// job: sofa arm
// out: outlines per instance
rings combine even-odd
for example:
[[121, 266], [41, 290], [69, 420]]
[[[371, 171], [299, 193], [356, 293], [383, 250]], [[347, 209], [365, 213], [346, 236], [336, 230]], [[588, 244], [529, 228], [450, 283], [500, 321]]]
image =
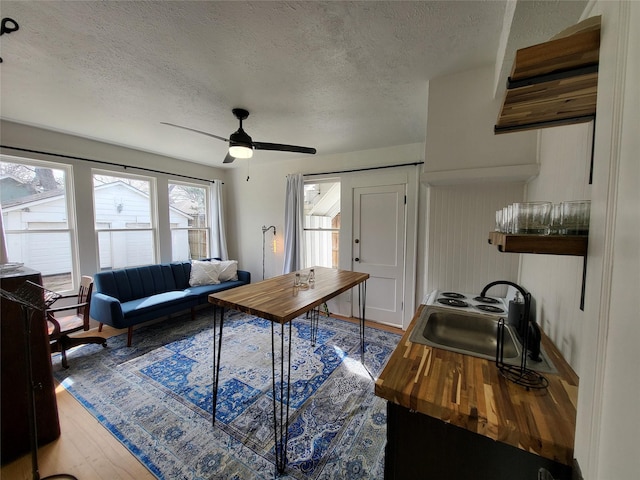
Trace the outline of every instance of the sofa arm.
[[109, 296], [105, 294], [94, 292], [92, 296], [90, 311], [90, 316], [97, 321], [111, 326], [117, 328], [123, 328], [127, 326], [124, 322], [124, 318], [121, 303], [117, 298]]
[[242, 281], [248, 284], [251, 282], [251, 276], [250, 272], [241, 270], [237, 271], [239, 281]]

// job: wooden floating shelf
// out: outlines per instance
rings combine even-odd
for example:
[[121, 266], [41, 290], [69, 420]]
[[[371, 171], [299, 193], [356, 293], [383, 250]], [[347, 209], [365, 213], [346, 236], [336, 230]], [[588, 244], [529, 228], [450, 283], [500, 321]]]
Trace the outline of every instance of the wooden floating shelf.
[[592, 17], [569, 29], [547, 42], [517, 50], [513, 66], [507, 85], [502, 107], [494, 131], [497, 134], [591, 121], [595, 117], [596, 109], [600, 38], [600, 17]]
[[586, 256], [588, 243], [588, 235], [531, 235], [507, 234], [493, 231], [489, 233], [488, 243], [497, 246], [500, 252], [546, 254], [561, 255]]

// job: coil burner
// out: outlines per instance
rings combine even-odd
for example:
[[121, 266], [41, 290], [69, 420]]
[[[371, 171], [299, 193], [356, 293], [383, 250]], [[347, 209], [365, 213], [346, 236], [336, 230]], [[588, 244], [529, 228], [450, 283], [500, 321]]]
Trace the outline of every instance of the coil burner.
[[[456, 307], [460, 307], [462, 308], [467, 307], [470, 305], [468, 303], [458, 299], [454, 298], [438, 298], [437, 301], [442, 304], [449, 306]], [[463, 296], [463, 298], [467, 298], [465, 297]]]
[[464, 295], [459, 293], [453, 292], [443, 292], [440, 294], [444, 297], [458, 299], [463, 299], [468, 298]]
[[479, 303], [488, 304], [495, 304], [499, 303], [499, 300], [495, 299], [496, 298], [488, 297], [477, 296], [472, 299]]
[[487, 312], [496, 313], [504, 313], [503, 309], [492, 305], [488, 305], [480, 304], [475, 306], [477, 307], [476, 308], [483, 311]]

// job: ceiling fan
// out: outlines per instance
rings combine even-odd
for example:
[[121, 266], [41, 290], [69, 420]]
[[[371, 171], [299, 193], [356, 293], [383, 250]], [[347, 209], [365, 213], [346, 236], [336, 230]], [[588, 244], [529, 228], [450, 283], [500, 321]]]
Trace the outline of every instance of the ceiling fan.
[[203, 134], [229, 143], [229, 149], [223, 163], [231, 163], [237, 158], [251, 158], [253, 154], [253, 150], [263, 150], [282, 151], [309, 154], [315, 154], [317, 149], [313, 148], [291, 145], [260, 142], [254, 142], [250, 136], [242, 129], [242, 122], [250, 115], [247, 110], [239, 108], [235, 108], [231, 111], [239, 121], [239, 127], [237, 131], [231, 134], [228, 139], [217, 135], [187, 127], [166, 122], [160, 122], [163, 124]]

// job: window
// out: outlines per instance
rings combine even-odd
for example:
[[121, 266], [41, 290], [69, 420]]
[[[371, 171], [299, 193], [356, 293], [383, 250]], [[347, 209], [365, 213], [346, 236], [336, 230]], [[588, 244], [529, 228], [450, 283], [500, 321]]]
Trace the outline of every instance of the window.
[[72, 183], [71, 167], [49, 162], [2, 156], [0, 163], [0, 202], [2, 206], [2, 219], [6, 237], [8, 258], [12, 262], [20, 262], [33, 269], [41, 272], [44, 286], [52, 290], [61, 291], [77, 290], [75, 259], [76, 246], [74, 209], [72, 203]]
[[152, 178], [139, 176], [116, 176], [109, 172], [97, 172], [93, 173], [93, 185], [95, 220], [95, 227], [98, 240], [98, 254], [100, 270], [105, 270], [152, 264], [156, 263], [156, 228], [155, 209], [151, 206], [156, 204], [154, 197], [155, 191], [155, 184]]
[[170, 222], [172, 245], [172, 260], [176, 261], [207, 258], [209, 257], [208, 197], [208, 187], [200, 185], [183, 183], [169, 183], [169, 196]]
[[305, 183], [304, 192], [304, 231], [305, 253], [305, 267], [318, 266], [333, 268], [338, 268], [339, 252], [340, 212], [340, 182], [332, 181]]

